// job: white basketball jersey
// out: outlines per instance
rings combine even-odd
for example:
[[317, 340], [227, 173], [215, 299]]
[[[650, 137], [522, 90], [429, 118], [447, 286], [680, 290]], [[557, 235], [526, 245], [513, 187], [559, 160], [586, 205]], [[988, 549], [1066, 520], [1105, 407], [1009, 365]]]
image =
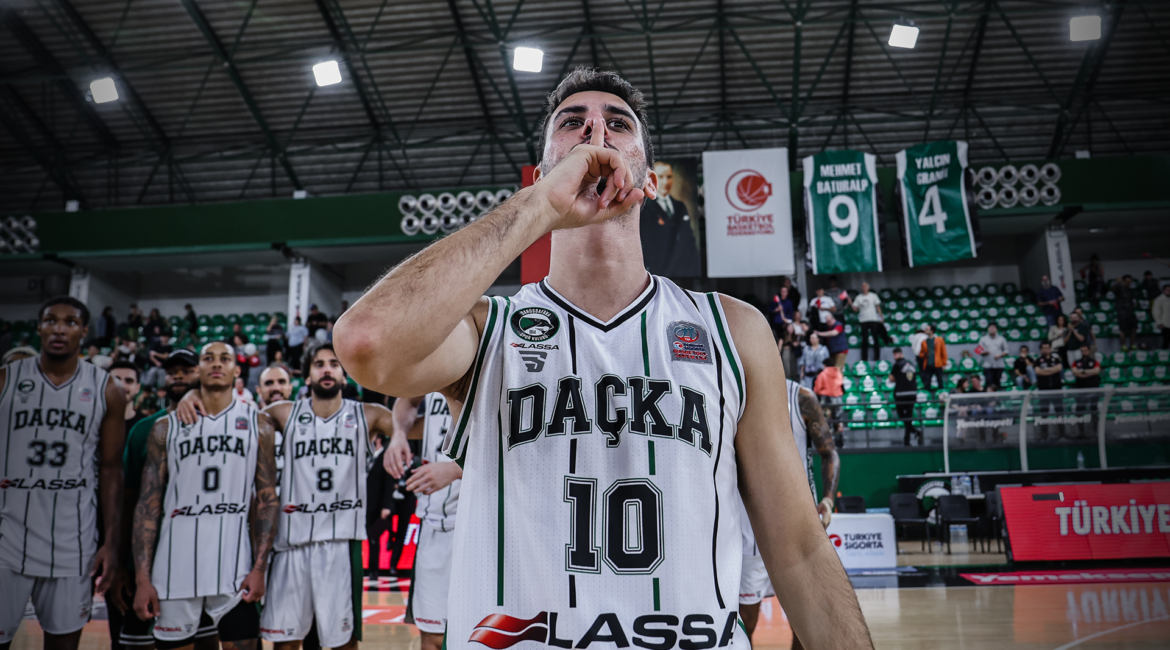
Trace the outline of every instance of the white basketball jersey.
[[[427, 394], [423, 404], [425, 410], [422, 445], [422, 459], [429, 463], [454, 461], [442, 452], [444, 440], [451, 426], [451, 413], [445, 398], [438, 392]], [[449, 486], [430, 495], [417, 494], [416, 515], [422, 520], [427, 521], [445, 533], [454, 529], [461, 481], [456, 479]]]
[[312, 411], [311, 397], [294, 402], [284, 428], [284, 468], [282, 474], [281, 508], [274, 548], [278, 551], [313, 542], [333, 540], [362, 540], [366, 538], [365, 509], [368, 460], [372, 457], [367, 422], [362, 403], [345, 399], [338, 411], [327, 418], [321, 418]]
[[167, 415], [167, 460], [168, 478], [164, 500], [163, 519], [153, 563], [152, 582], [162, 600], [235, 594], [254, 564], [249, 537], [248, 516], [253, 492], [258, 453], [258, 412], [255, 407], [233, 400], [230, 406], [216, 416], [200, 416], [194, 425], [184, 425], [175, 414]]
[[0, 396], [0, 460], [3, 472], [0, 476], [0, 566], [24, 575], [43, 577], [79, 576], [88, 573], [97, 545], [97, 453], [101, 422], [106, 412], [105, 391], [109, 375], [97, 366], [79, 361], [74, 377], [57, 387], [41, 372], [38, 356], [9, 363], [3, 392]]
[[591, 643], [660, 647], [671, 638], [696, 648], [720, 647], [749, 648], [747, 637], [736, 622], [741, 564], [734, 439], [744, 402], [744, 380], [718, 296], [685, 291], [667, 279], [653, 276], [647, 289], [629, 306], [604, 324], [582, 312], [544, 282], [524, 286], [514, 298], [493, 298], [473, 370], [473, 380], [456, 428], [449, 432], [444, 451], [465, 464], [464, 487], [454, 548], [446, 641], [449, 648], [507, 647], [519, 637], [560, 647], [588, 647]]

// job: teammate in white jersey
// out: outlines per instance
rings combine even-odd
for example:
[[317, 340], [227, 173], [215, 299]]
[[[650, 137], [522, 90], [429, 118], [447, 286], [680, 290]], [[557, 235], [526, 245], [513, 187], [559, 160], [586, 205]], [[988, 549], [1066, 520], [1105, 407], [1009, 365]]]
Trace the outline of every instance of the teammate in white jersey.
[[452, 426], [451, 411], [443, 395], [437, 392], [421, 397], [397, 400], [394, 405], [395, 432], [383, 460], [388, 472], [396, 478], [401, 478], [412, 456], [407, 439], [421, 407], [424, 415], [421, 444], [423, 465], [411, 472], [405, 487], [418, 495], [415, 513], [421, 522], [415, 556], [406, 617], [406, 622], [415, 624], [421, 634], [421, 650], [441, 650], [445, 630], [456, 517], [463, 468], [442, 452], [445, 437]]
[[[361, 637], [361, 541], [366, 538], [365, 518], [367, 462], [373, 455], [372, 438], [394, 432], [392, 412], [379, 404], [363, 404], [340, 397], [346, 374], [329, 343], [308, 348], [302, 363], [311, 397], [294, 402], [280, 401], [264, 409], [282, 435], [284, 463], [280, 489], [280, 510], [268, 594], [260, 624], [260, 637], [275, 644], [277, 650], [297, 650], [315, 623], [322, 647], [354, 649]], [[180, 417], [190, 418], [195, 409], [205, 410], [193, 394], [180, 405]]]
[[[224, 342], [206, 344], [199, 354], [200, 400], [207, 412], [188, 425], [174, 413], [157, 422], [151, 432], [141, 482], [141, 494], [135, 510], [133, 550], [136, 568], [135, 612], [143, 621], [155, 617], [154, 636], [158, 650], [192, 647], [203, 613], [217, 626], [222, 647], [233, 650], [256, 650], [259, 631], [257, 603], [265, 593], [265, 575], [274, 535], [277, 511], [274, 426], [268, 416], [233, 398], [232, 385], [239, 371], [234, 350]], [[254, 530], [250, 530], [249, 515], [255, 508]]]
[[[82, 628], [90, 620], [93, 592], [104, 593], [116, 581], [122, 493], [121, 452], [125, 434], [123, 393], [105, 371], [79, 359], [80, 346], [87, 333], [89, 313], [84, 303], [66, 297], [51, 299], [39, 310], [38, 330], [42, 343], [41, 353], [0, 368], [0, 509], [0, 650], [8, 650], [31, 598], [43, 634], [45, 650], [77, 650]], [[120, 603], [120, 590], [115, 584], [110, 601]], [[99, 504], [103, 530], [100, 549], [98, 524]]]
[[[578, 68], [549, 97], [537, 182], [479, 221], [437, 242], [388, 273], [340, 318], [333, 333], [339, 356], [361, 384], [398, 397], [443, 391], [458, 422], [447, 447], [466, 463], [445, 646], [506, 648], [521, 638], [563, 647], [605, 642], [669, 648], [748, 647], [736, 621], [741, 552], [736, 480], [781, 601], [796, 632], [813, 647], [872, 648], [855, 595], [809, 499], [806, 476], [789, 428], [783, 368], [768, 325], [757, 309], [725, 296], [694, 294], [645, 272], [638, 229], [641, 200], [657, 195], [643, 96], [614, 73]], [[482, 297], [502, 271], [533, 242], [552, 230], [550, 275], [539, 286], [527, 285], [513, 300]]]
[[[816, 506], [823, 526], [826, 530], [831, 521], [840, 472], [840, 462], [832, 435], [816, 396], [806, 388], [790, 379], [786, 381], [790, 422], [797, 449], [803, 458], [811, 497], [815, 498], [815, 482], [813, 478], [813, 463], [811, 454], [814, 447], [821, 458], [824, 496]], [[761, 600], [775, 594], [750, 524], [745, 521], [742, 526], [743, 538], [743, 567], [739, 592], [740, 614], [749, 638], [753, 635], [758, 619]], [[794, 636], [792, 648], [802, 648], [799, 637]]]

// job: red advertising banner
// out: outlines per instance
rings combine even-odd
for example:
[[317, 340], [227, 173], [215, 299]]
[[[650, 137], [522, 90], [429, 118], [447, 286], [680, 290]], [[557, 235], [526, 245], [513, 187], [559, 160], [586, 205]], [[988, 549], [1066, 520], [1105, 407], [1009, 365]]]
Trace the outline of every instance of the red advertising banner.
[[1102, 485], [1097, 484], [1001, 488], [1004, 512], [1014, 560], [1035, 561], [1170, 557], [1170, 482]]
[[[402, 552], [399, 557], [396, 569], [409, 570], [413, 568], [414, 559], [420, 526], [420, 520], [413, 512], [409, 520]], [[379, 552], [376, 558], [376, 568], [383, 569], [390, 569], [390, 552], [387, 548], [390, 533], [384, 531], [375, 545]], [[372, 568], [370, 560], [370, 542], [367, 540], [362, 542], [362, 560], [364, 569]], [[391, 525], [396, 528], [398, 524], [398, 516], [393, 516]]]

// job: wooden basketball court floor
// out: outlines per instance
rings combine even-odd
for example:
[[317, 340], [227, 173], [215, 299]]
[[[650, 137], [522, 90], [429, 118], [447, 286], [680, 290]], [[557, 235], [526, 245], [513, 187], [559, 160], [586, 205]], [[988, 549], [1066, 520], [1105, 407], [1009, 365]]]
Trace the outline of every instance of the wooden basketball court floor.
[[[956, 577], [960, 572], [1011, 571], [1000, 554], [918, 552], [917, 542], [906, 545], [899, 564], [916, 566], [917, 582], [889, 573], [851, 577], [878, 650], [992, 649], [997, 650], [1107, 650], [1170, 649], [1170, 582], [1135, 582], [977, 586]], [[371, 585], [368, 580], [363, 603], [363, 648], [381, 650], [419, 650], [416, 628], [402, 623], [408, 580], [396, 582], [384, 578]], [[791, 643], [791, 628], [774, 597], [762, 603], [760, 621], [752, 641], [758, 650], [787, 650]], [[103, 603], [95, 605], [95, 619], [87, 625], [82, 638], [81, 650], [110, 650]], [[35, 620], [27, 619], [15, 639], [11, 650], [42, 650], [41, 631]]]

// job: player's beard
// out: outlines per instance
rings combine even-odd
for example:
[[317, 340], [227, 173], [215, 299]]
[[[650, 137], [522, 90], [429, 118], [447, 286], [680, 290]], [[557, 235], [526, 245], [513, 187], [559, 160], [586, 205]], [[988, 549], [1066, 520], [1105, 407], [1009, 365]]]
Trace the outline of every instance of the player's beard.
[[310, 384], [310, 389], [314, 397], [321, 399], [331, 399], [337, 396], [340, 392], [342, 388], [342, 384], [338, 381], [335, 380], [330, 388], [326, 388], [322, 387], [316, 383]]
[[177, 404], [185, 394], [191, 390], [197, 390], [201, 387], [199, 381], [197, 380], [191, 383], [181, 382], [169, 385], [165, 387], [167, 398], [172, 404]]

